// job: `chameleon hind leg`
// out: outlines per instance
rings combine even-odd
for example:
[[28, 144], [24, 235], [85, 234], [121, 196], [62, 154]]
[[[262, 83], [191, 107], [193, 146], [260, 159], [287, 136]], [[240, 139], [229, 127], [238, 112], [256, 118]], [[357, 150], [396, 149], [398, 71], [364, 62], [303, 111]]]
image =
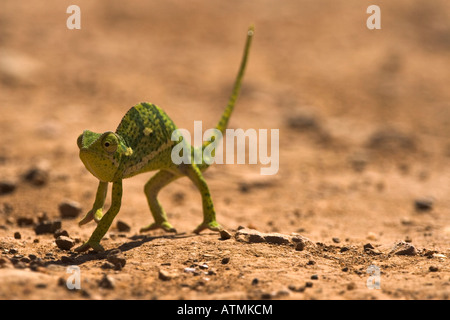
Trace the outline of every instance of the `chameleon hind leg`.
[[203, 221], [193, 232], [199, 234], [202, 230], [209, 229], [213, 231], [219, 231], [223, 229], [221, 225], [216, 221], [216, 216], [215, 211], [211, 197], [209, 189], [200, 169], [194, 164], [184, 165], [179, 167], [179, 170], [183, 172], [195, 185], [197, 187], [201, 194], [203, 210]]
[[152, 177], [146, 184], [144, 188], [148, 203], [155, 222], [148, 225], [140, 229], [140, 232], [143, 232], [160, 228], [168, 232], [176, 232], [176, 229], [168, 222], [166, 213], [159, 202], [157, 198], [158, 193], [162, 188], [181, 176], [166, 170], [161, 170]]

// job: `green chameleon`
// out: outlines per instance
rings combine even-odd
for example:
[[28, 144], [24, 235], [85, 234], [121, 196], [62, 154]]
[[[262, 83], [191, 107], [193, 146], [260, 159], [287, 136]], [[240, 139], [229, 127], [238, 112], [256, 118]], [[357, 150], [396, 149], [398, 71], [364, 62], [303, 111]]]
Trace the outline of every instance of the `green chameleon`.
[[[223, 228], [218, 224], [209, 189], [202, 174], [209, 166], [204, 160], [200, 164], [190, 163], [174, 164], [171, 158], [171, 153], [173, 146], [179, 143], [186, 143], [183, 138], [176, 141], [171, 140], [172, 133], [177, 129], [174, 123], [164, 111], [155, 105], [147, 103], [141, 103], [128, 110], [115, 132], [109, 131], [102, 133], [97, 133], [86, 130], [78, 137], [77, 142], [80, 158], [89, 172], [99, 179], [99, 183], [93, 207], [78, 224], [81, 226], [93, 220], [98, 224], [87, 242], [75, 249], [78, 253], [92, 248], [96, 251], [103, 251], [100, 241], [109, 229], [121, 206], [122, 191], [122, 180], [138, 174], [155, 170], [159, 170], [146, 184], [144, 190], [155, 222], [141, 228], [140, 232], [161, 228], [168, 232], [177, 232], [168, 221], [164, 210], [157, 199], [158, 192], [165, 186], [180, 177], [187, 176], [195, 185], [201, 193], [203, 209], [203, 221], [193, 232], [198, 233], [205, 229], [219, 231]], [[250, 26], [248, 30], [244, 53], [231, 96], [223, 114], [216, 128], [223, 134], [225, 131], [239, 92], [247, 61], [252, 38], [254, 33], [254, 27]], [[111, 206], [103, 216], [103, 210], [109, 182], [112, 182], [112, 197]], [[211, 143], [216, 136], [212, 136], [210, 141], [206, 141], [202, 146], [202, 150]], [[190, 145], [187, 150], [191, 150], [193, 156], [195, 148]]]

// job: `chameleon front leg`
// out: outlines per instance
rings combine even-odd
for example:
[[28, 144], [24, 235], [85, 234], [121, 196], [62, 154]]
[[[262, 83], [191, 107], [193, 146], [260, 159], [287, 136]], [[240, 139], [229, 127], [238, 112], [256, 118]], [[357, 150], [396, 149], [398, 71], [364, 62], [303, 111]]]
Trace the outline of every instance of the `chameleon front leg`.
[[87, 251], [90, 247], [96, 251], [104, 251], [104, 248], [100, 245], [100, 241], [106, 233], [110, 227], [115, 217], [120, 210], [122, 195], [122, 179], [113, 183], [112, 192], [112, 197], [111, 206], [104, 216], [100, 220], [96, 228], [87, 242], [74, 250], [80, 252]]
[[92, 208], [78, 224], [81, 226], [89, 222], [94, 219], [97, 223], [100, 221], [103, 215], [103, 208], [105, 201], [106, 196], [107, 194], [108, 182], [99, 181], [99, 185], [97, 191], [95, 200]]
[[160, 228], [168, 232], [176, 232], [175, 228], [168, 222], [166, 213], [157, 199], [157, 196], [160, 190], [171, 182], [180, 177], [181, 176], [166, 170], [161, 170], [152, 177], [146, 184], [144, 188], [150, 210], [153, 216], [155, 222], [148, 225], [140, 229], [140, 232], [144, 232]]
[[203, 210], [203, 221], [193, 232], [199, 234], [203, 229], [209, 229], [213, 231], [219, 231], [223, 229], [221, 225], [216, 221], [216, 216], [215, 211], [211, 197], [209, 189], [200, 169], [194, 164], [188, 165], [183, 165], [179, 168], [196, 186], [201, 193]]

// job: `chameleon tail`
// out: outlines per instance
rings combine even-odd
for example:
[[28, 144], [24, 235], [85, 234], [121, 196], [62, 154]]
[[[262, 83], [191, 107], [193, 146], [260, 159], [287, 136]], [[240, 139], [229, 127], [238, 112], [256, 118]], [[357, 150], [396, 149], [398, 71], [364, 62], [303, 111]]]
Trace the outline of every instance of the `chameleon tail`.
[[[250, 48], [252, 39], [254, 34], [254, 27], [252, 24], [248, 29], [246, 42], [244, 52], [238, 74], [235, 81], [232, 93], [224, 112], [216, 128], [218, 130], [223, 134], [224, 134], [228, 124], [232, 112], [234, 108], [235, 103], [239, 94], [244, 73], [248, 58]], [[202, 146], [203, 151], [211, 142], [210, 141], [205, 141]], [[215, 135], [213, 139], [216, 139]]]

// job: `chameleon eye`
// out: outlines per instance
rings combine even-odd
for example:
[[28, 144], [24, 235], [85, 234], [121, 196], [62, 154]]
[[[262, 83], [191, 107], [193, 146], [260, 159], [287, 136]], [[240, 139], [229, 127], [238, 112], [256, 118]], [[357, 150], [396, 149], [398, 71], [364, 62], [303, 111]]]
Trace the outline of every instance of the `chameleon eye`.
[[109, 153], [114, 153], [117, 149], [118, 145], [118, 141], [116, 136], [114, 135], [108, 135], [110, 136], [106, 136], [104, 141], [103, 142], [103, 146], [105, 150]]

